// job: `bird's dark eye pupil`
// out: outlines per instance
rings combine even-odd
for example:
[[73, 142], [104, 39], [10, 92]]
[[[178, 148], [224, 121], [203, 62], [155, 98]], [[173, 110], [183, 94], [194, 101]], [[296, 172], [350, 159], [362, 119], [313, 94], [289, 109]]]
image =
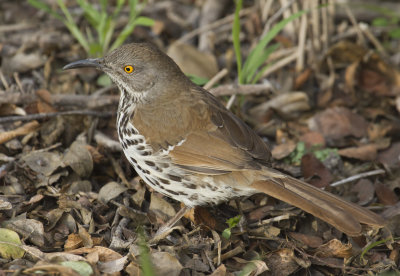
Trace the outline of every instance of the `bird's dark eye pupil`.
[[133, 71], [133, 66], [129, 65], [124, 67], [124, 71], [127, 73], [132, 73]]

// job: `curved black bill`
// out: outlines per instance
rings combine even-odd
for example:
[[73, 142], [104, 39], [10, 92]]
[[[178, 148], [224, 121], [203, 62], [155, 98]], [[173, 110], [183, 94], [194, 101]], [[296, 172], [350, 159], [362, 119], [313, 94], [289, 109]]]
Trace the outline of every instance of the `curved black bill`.
[[86, 60], [81, 60], [73, 62], [68, 64], [63, 67], [63, 70], [73, 69], [77, 68], [92, 67], [99, 69], [101, 69], [102, 68], [101, 59], [84, 59]]

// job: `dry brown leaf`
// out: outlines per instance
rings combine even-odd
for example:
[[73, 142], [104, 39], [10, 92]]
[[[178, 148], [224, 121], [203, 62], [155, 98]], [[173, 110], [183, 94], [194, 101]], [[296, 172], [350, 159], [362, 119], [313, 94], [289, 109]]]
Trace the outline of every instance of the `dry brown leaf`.
[[352, 245], [349, 243], [345, 244], [340, 241], [336, 239], [333, 239], [328, 242], [318, 247], [315, 253], [316, 256], [324, 258], [336, 257], [341, 258], [348, 258], [352, 256]]
[[316, 248], [322, 245], [323, 243], [323, 241], [321, 237], [313, 235], [309, 235], [295, 232], [291, 232], [289, 233], [290, 237], [291, 237], [307, 246], [312, 248]]
[[301, 169], [303, 176], [307, 182], [315, 186], [320, 188], [328, 186], [333, 179], [333, 177], [329, 170], [325, 166], [322, 162], [317, 159], [313, 154], [309, 153], [303, 156], [301, 160]]
[[347, 136], [354, 136], [358, 138], [365, 136], [367, 133], [367, 129], [368, 125], [364, 118], [346, 108], [342, 107], [333, 107], [325, 110], [317, 114], [309, 120], [309, 128], [314, 131], [320, 132], [325, 138], [329, 143], [333, 140], [337, 140], [345, 138]]
[[374, 199], [375, 189], [375, 188], [372, 182], [368, 179], [361, 179], [352, 187], [352, 191], [357, 193], [358, 200], [357, 204], [364, 206], [365, 205], [369, 204]]
[[157, 273], [155, 274], [158, 275], [179, 276], [181, 271], [183, 267], [180, 263], [176, 257], [167, 252], [155, 252], [151, 254], [151, 259], [155, 269]]
[[172, 217], [176, 214], [176, 212], [172, 205], [167, 201], [154, 193], [151, 194], [151, 199], [149, 209], [152, 212], [156, 214], [159, 223], [162, 224]]
[[27, 239], [34, 244], [40, 247], [44, 245], [44, 229], [43, 225], [40, 221], [32, 219], [15, 219], [17, 220], [12, 220], [7, 223], [6, 226], [7, 228], [11, 229], [20, 234], [23, 238]]
[[255, 209], [248, 213], [247, 218], [248, 222], [253, 222], [258, 221], [262, 219], [269, 214], [268, 213], [268, 212], [274, 210], [274, 207], [269, 205], [265, 205]]
[[48, 177], [52, 175], [56, 169], [63, 165], [61, 155], [57, 152], [46, 152], [34, 151], [22, 156], [21, 160], [32, 170], [43, 175]]
[[41, 265], [37, 265], [31, 268], [27, 269], [26, 268], [23, 272], [29, 275], [35, 275], [38, 273], [50, 275], [54, 275], [73, 276], [81, 276], [77, 271], [69, 267], [64, 266], [55, 264], [49, 264], [47, 265], [43, 264]]
[[342, 40], [330, 47], [328, 51], [327, 52], [327, 56], [332, 58], [332, 60], [335, 65], [339, 65], [348, 64], [355, 62], [363, 58], [364, 55], [367, 54], [367, 49], [359, 45], [354, 43], [347, 40]]
[[372, 161], [376, 159], [377, 155], [377, 148], [375, 144], [370, 144], [366, 145], [362, 145], [357, 147], [351, 147], [343, 149], [338, 150], [339, 155], [349, 158], [360, 159], [358, 160], [367, 161]]
[[384, 184], [380, 182], [376, 182], [378, 183], [375, 183], [375, 190], [378, 198], [381, 203], [385, 205], [395, 205], [399, 200], [398, 196], [395, 194], [393, 190], [392, 190]]
[[212, 276], [230, 276], [231, 274], [231, 273], [227, 271], [225, 266], [226, 265], [222, 264], [211, 274], [209, 275]]
[[116, 198], [117, 197], [121, 194], [127, 190], [127, 188], [122, 185], [118, 183], [113, 181], [108, 183], [103, 186], [102, 187], [99, 192], [98, 200], [106, 204], [112, 199]]
[[126, 256], [118, 259], [105, 262], [102, 262], [97, 265], [98, 268], [101, 272], [109, 274], [114, 273], [116, 273], [122, 270], [123, 270], [125, 263], [126, 262], [128, 257]]
[[197, 225], [201, 225], [201, 224], [212, 229], [216, 229], [217, 222], [215, 218], [208, 210], [208, 208], [200, 207], [202, 206], [198, 206], [194, 208], [194, 223]]
[[274, 275], [289, 275], [296, 271], [300, 266], [299, 265], [296, 260], [296, 258], [294, 254], [293, 249], [286, 248], [282, 248], [282, 249], [277, 250], [270, 253], [266, 255], [265, 261], [273, 276]]
[[87, 148], [85, 143], [78, 141], [74, 141], [71, 145], [68, 150], [63, 159], [64, 164], [71, 167], [73, 171], [83, 178], [90, 176], [93, 169], [93, 161], [90, 153]]
[[282, 159], [286, 157], [295, 150], [296, 146], [296, 144], [294, 141], [290, 140], [289, 140], [285, 143], [284, 143], [277, 145], [273, 148], [271, 152], [273, 158], [278, 160]]
[[167, 53], [178, 65], [185, 74], [187, 74], [209, 79], [218, 73], [218, 67], [216, 59], [214, 55], [210, 53], [202, 52], [193, 46], [189, 44], [185, 44], [180, 42], [175, 42], [169, 46]]
[[314, 146], [315, 146], [325, 147], [325, 140], [322, 134], [318, 132], [312, 131], [311, 131], [302, 135], [299, 139], [299, 141], [304, 142], [307, 149], [311, 148]]
[[123, 256], [117, 252], [109, 248], [104, 247], [100, 246], [95, 246], [92, 248], [86, 248], [84, 247], [76, 249], [69, 251], [70, 254], [74, 254], [79, 255], [88, 254], [93, 252], [97, 252], [99, 256], [99, 261], [103, 262], [107, 262], [115, 260], [121, 259]]
[[92, 247], [93, 245], [93, 241], [90, 235], [85, 228], [78, 224], [79, 233], [78, 231], [78, 233], [83, 242], [83, 246], [88, 247]]
[[64, 245], [64, 249], [67, 251], [71, 250], [76, 249], [82, 246], [83, 244], [82, 238], [77, 234], [73, 233], [71, 233], [68, 237]]
[[296, 77], [294, 85], [294, 90], [297, 90], [301, 88], [304, 84], [310, 77], [312, 72], [312, 70], [311, 68], [307, 68]]
[[383, 151], [378, 154], [378, 161], [382, 163], [386, 168], [391, 169], [396, 169], [400, 168], [400, 157], [399, 159], [400, 153], [400, 142], [397, 142], [392, 144], [389, 148]]

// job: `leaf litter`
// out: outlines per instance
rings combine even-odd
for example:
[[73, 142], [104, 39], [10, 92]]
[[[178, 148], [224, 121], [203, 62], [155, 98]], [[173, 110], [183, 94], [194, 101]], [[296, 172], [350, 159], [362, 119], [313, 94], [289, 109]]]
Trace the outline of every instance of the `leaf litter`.
[[[148, 4], [144, 10], [145, 16], [158, 19], [152, 28], [136, 28], [128, 41], [151, 41], [173, 54], [187, 74], [196, 74], [197, 79], [212, 79], [222, 68], [227, 70], [223, 77], [218, 79], [216, 88], [224, 88], [224, 95], [239, 94], [231, 110], [247, 121], [265, 140], [271, 143], [275, 166], [318, 187], [322, 187], [382, 214], [388, 221], [387, 227], [380, 231], [368, 228], [364, 237], [351, 239], [326, 224], [299, 210], [264, 195], [257, 195], [217, 206], [195, 208], [155, 245], [146, 243], [163, 223], [175, 214], [181, 206], [177, 202], [159, 195], [143, 184], [122, 154], [115, 128], [118, 91], [114, 86], [106, 88], [95, 85], [100, 77], [96, 71], [74, 72], [59, 72], [62, 65], [87, 56], [59, 21], [23, 2], [23, 9], [13, 1], [0, 2], [4, 16], [0, 18], [0, 181], [0, 223], [0, 254], [3, 259], [2, 267], [11, 273], [20, 270], [29, 275], [39, 271], [67, 275], [140, 275], [149, 265], [156, 275], [293, 275], [308, 273], [322, 275], [377, 273], [398, 268], [399, 262], [400, 209], [399, 205], [400, 183], [399, 138], [400, 86], [398, 64], [377, 51], [375, 42], [357, 43], [355, 28], [348, 18], [341, 18], [325, 6], [299, 17], [310, 19], [310, 29], [301, 29], [299, 24], [288, 24], [275, 40], [281, 44], [270, 57], [270, 64], [257, 89], [250, 85], [235, 86], [235, 61], [231, 38], [233, 5], [228, 1], [203, 0], [199, 5], [187, 2], [161, 1]], [[259, 8], [250, 0], [240, 14], [242, 25], [240, 37], [245, 57], [271, 23], [269, 18], [282, 8], [285, 18], [299, 8], [306, 9], [313, 1], [290, 4], [283, 9], [278, 2]], [[381, 168], [387, 173], [363, 177], [331, 188], [331, 183]], [[341, 23], [330, 27], [318, 28], [315, 13]], [[116, 27], [126, 24], [127, 16], [119, 16]], [[81, 115], [61, 115], [62, 111], [79, 111]], [[28, 25], [20, 25], [16, 18], [26, 18]], [[389, 47], [385, 52], [394, 58], [396, 51]], [[58, 114], [37, 119], [32, 115]], [[307, 42], [303, 45], [299, 37], [302, 31]], [[230, 224], [226, 223], [239, 215], [241, 219]], [[74, 11], [74, 3], [67, 2], [67, 8]], [[211, 14], [207, 5], [220, 12]], [[199, 37], [199, 45], [189, 39]], [[74, 21], [83, 22], [78, 13]], [[83, 115], [88, 109], [95, 113]], [[230, 236], [222, 235], [228, 228]], [[363, 40], [371, 37], [362, 33]], [[344, 33], [349, 39], [339, 38]], [[10, 118], [16, 115], [22, 120]]]

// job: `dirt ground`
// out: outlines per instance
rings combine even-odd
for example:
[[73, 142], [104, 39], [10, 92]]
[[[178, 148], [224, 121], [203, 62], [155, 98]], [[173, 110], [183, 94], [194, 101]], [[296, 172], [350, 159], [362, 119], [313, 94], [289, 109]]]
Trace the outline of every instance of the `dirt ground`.
[[[255, 130], [272, 147], [273, 167], [378, 213], [388, 222], [383, 229], [366, 228], [362, 236], [350, 237], [322, 221], [294, 207], [262, 194], [230, 201], [220, 205], [192, 209], [173, 229], [158, 240], [150, 240], [155, 232], [182, 207], [180, 203], [155, 192], [140, 179], [123, 154], [115, 128], [119, 90], [98, 71], [90, 69], [62, 71], [63, 65], [90, 56], [61, 20], [25, 1], [0, 0], [0, 275], [32, 275], [37, 272], [46, 275], [366, 275], [399, 275], [400, 197], [400, 5], [395, 1], [338, 1], [331, 0], [279, 1], [244, 1], [240, 16], [240, 43], [243, 63], [261, 39], [277, 24], [301, 10], [308, 11], [287, 24], [270, 42], [277, 45], [264, 63], [268, 65], [255, 83], [245, 82], [239, 86], [232, 32], [236, 2], [227, 0], [215, 1], [208, 0], [148, 1], [140, 14], [154, 21], [152, 26], [137, 25], [124, 43], [149, 41], [169, 54], [192, 80], [205, 87]], [[76, 0], [62, 0], [83, 35], [97, 36]], [[112, 42], [129, 22], [131, 16], [126, 2], [116, 18]], [[41, 0], [61, 17], [65, 18], [56, 0]], [[112, 13], [119, 1], [108, 1], [107, 12]], [[100, 1], [88, 1], [100, 9]]]

